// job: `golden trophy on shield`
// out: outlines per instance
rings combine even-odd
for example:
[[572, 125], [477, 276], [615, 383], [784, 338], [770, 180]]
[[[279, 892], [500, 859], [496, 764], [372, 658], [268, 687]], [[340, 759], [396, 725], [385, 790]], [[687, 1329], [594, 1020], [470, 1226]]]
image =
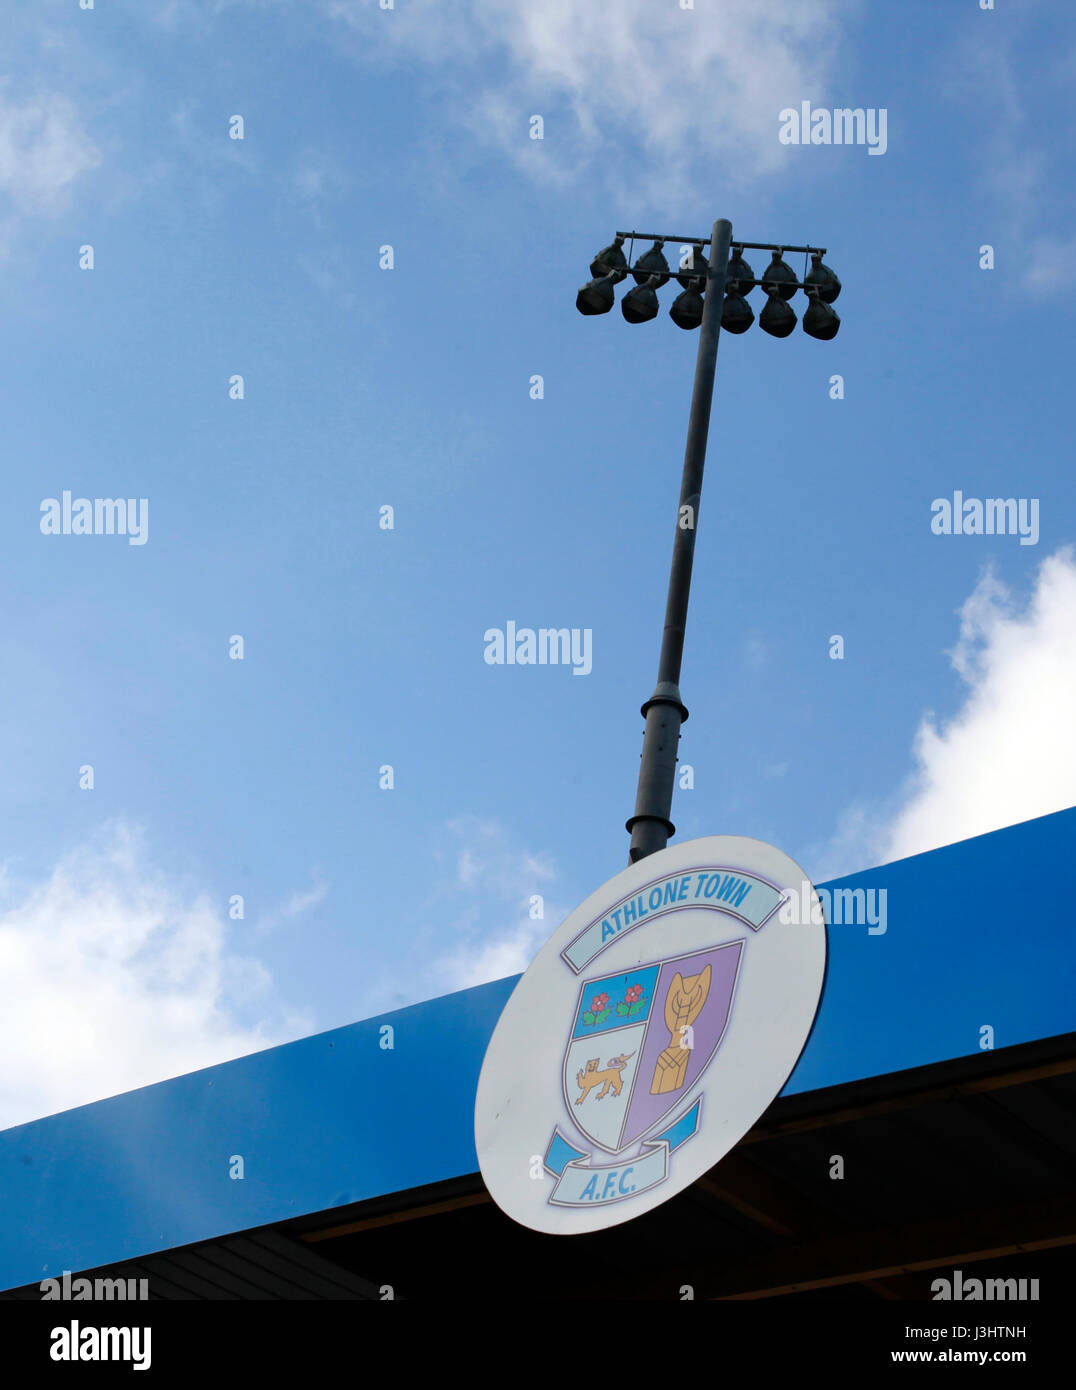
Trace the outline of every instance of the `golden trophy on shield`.
[[676, 1091], [683, 1086], [691, 1050], [691, 1042], [685, 1040], [686, 1032], [701, 1012], [709, 993], [711, 983], [712, 965], [708, 964], [699, 974], [685, 980], [678, 971], [674, 976], [666, 996], [664, 1013], [665, 1021], [670, 1033], [670, 1045], [662, 1052], [657, 1060], [650, 1089], [650, 1094], [659, 1095]]

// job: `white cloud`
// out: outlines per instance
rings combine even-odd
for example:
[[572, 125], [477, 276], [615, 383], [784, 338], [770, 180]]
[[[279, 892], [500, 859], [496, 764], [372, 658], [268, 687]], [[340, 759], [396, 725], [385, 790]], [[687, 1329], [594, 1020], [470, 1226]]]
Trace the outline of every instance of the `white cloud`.
[[242, 1026], [235, 1011], [265, 999], [271, 981], [261, 961], [231, 951], [224, 912], [201, 896], [177, 890], [150, 862], [138, 832], [116, 823], [91, 842], [63, 856], [43, 883], [20, 886], [5, 873], [0, 889], [0, 1054], [5, 1058], [0, 1080], [0, 1127], [6, 1127], [255, 1051], [309, 1030], [307, 1019], [283, 1018], [272, 1037], [264, 1025]]
[[447, 930], [457, 932], [458, 942], [435, 958], [430, 971], [431, 985], [440, 991], [452, 991], [495, 980], [524, 970], [567, 913], [546, 899], [541, 918], [530, 917], [532, 896], [541, 895], [556, 876], [552, 863], [544, 857], [512, 846], [499, 825], [469, 815], [451, 821], [447, 828], [452, 838], [451, 880], [438, 891], [438, 915], [448, 919], [453, 899], [461, 906]]
[[753, 635], [747, 639], [745, 650], [745, 658], [747, 663], [752, 669], [759, 670], [766, 666], [769, 660], [770, 652], [769, 645], [761, 636]]
[[467, 988], [521, 973], [528, 967], [540, 948], [553, 933], [560, 920], [528, 920], [524, 912], [512, 926], [500, 930], [493, 938], [477, 946], [469, 944], [445, 955], [436, 962], [436, 968], [448, 992]]
[[[854, 8], [853, 0], [817, 0], [809, 5], [790, 5], [787, 0], [725, 0], [684, 11], [672, 0], [621, 0], [617, 5], [582, 4], [577, 0], [473, 0], [467, 7], [436, 0], [411, 0], [390, 12], [361, 0], [323, 0], [323, 11], [358, 36], [357, 57], [424, 62], [454, 95], [445, 111], [539, 176], [566, 180], [595, 168], [639, 201], [642, 191], [665, 198], [669, 211], [695, 201], [694, 189], [682, 184], [695, 159], [724, 155], [740, 182], [783, 166], [789, 152], [777, 142], [778, 111], [805, 98], [820, 101], [838, 37], [838, 19]], [[543, 143], [529, 140], [528, 119], [540, 113], [547, 124]], [[643, 162], [624, 169], [625, 138], [643, 151]]]
[[291, 175], [292, 188], [299, 199], [306, 202], [313, 202], [323, 197], [330, 191], [337, 190], [347, 182], [333, 159], [323, 151], [309, 148], [303, 150], [296, 160]]
[[[1069, 220], [1057, 201], [1058, 191], [1067, 193], [1069, 182], [1057, 167], [1056, 153], [1042, 146], [1025, 104], [1050, 88], [1050, 82], [1029, 85], [1017, 74], [1017, 49], [1021, 26], [1029, 23], [1029, 14], [1015, 15], [1016, 27], [1003, 32], [995, 26], [978, 25], [964, 31], [953, 52], [944, 57], [942, 84], [950, 97], [978, 114], [983, 110], [982, 93], [989, 90], [991, 120], [978, 144], [983, 182], [997, 201], [997, 226], [1003, 231], [1004, 243], [1015, 255], [1016, 284], [1040, 298], [1076, 284], [1073, 254], [1076, 250], [1076, 239], [1042, 232], [1041, 228], [1047, 216]], [[1067, 86], [1071, 84], [1071, 73], [1058, 73]], [[987, 234], [981, 240], [995, 242], [998, 236]]]
[[1076, 805], [1076, 560], [1071, 549], [1063, 549], [1042, 561], [1029, 602], [1022, 608], [990, 566], [962, 608], [958, 642], [949, 657], [968, 688], [962, 707], [947, 723], [939, 723], [931, 712], [923, 717], [914, 742], [915, 773], [889, 807], [854, 806], [846, 813], [825, 855], [824, 877], [898, 859]]
[[1076, 283], [1076, 238], [1060, 238], [1049, 236], [1036, 236], [1027, 244], [1023, 273], [1024, 284], [1031, 292], [1044, 297], [1059, 290], [1068, 288]]
[[84, 129], [77, 108], [67, 96], [57, 93], [36, 95], [22, 102], [11, 99], [0, 85], [0, 191], [8, 196], [20, 212], [49, 215], [62, 211], [75, 180], [102, 163], [100, 152]]
[[329, 885], [321, 876], [320, 872], [315, 871], [310, 889], [292, 893], [282, 905], [259, 916], [257, 923], [258, 934], [263, 934], [300, 917], [305, 913], [325, 900], [329, 890]]
[[[696, 207], [698, 161], [726, 160], [724, 183], [742, 184], [787, 165], [790, 152], [777, 139], [780, 109], [807, 99], [821, 103], [841, 35], [841, 22], [858, 9], [861, 0], [814, 0], [803, 6], [783, 0], [698, 0], [694, 9], [683, 9], [673, 0], [623, 0], [607, 5], [569, 0], [472, 0], [465, 5], [439, 0], [403, 0], [388, 11], [372, 0], [316, 0], [326, 38], [361, 63], [425, 68], [425, 78], [438, 86], [447, 123], [467, 130], [480, 146], [492, 147], [539, 180], [562, 185], [595, 174], [636, 207], [646, 198], [660, 199], [668, 216]], [[285, 14], [295, 9], [287, 0], [161, 0], [153, 16], [169, 27], [193, 23], [206, 30], [234, 8]], [[531, 140], [528, 120], [536, 113], [547, 123], [544, 141]], [[307, 197], [321, 186], [315, 170], [299, 188]], [[431, 142], [445, 136], [430, 130]]]

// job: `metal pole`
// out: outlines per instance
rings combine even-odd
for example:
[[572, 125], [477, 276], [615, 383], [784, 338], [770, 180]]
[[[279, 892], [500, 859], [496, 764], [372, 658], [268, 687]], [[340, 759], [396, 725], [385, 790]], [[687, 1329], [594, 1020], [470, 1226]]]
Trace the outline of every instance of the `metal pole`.
[[721, 218], [713, 224], [708, 273], [673, 550], [657, 685], [641, 710], [646, 720], [635, 812], [625, 824], [631, 835], [630, 858], [631, 863], [664, 848], [675, 829], [670, 817], [681, 724], [689, 716], [680, 696], [679, 686], [693, 558], [715, 374], [719, 332], [732, 230], [731, 222]]

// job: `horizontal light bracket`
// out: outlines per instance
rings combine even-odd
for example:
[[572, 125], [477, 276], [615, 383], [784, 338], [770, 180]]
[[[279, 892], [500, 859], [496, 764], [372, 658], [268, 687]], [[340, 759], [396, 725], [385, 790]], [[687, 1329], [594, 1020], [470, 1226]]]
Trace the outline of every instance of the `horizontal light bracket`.
[[[780, 251], [794, 253], [827, 254], [827, 248], [809, 246], [796, 246], [785, 243], [754, 243], [742, 241], [737, 238], [731, 242], [731, 249]], [[712, 239], [708, 236], [703, 238], [618, 231], [614, 235], [628, 239], [633, 239], [682, 243], [708, 247]]]

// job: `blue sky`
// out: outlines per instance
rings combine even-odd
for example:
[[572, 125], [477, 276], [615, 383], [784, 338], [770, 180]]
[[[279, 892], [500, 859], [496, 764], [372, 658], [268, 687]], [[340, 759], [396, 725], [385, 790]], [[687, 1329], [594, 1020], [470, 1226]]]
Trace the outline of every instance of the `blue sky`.
[[[743, 240], [823, 244], [844, 285], [836, 341], [722, 336], [682, 687], [691, 714], [680, 750], [696, 781], [673, 804], [680, 838], [728, 831], [774, 841], [820, 880], [1056, 810], [1076, 802], [1075, 489], [1067, 414], [1076, 259], [1067, 98], [1076, 68], [1076, 17], [1062, 4], [735, 2], [409, 1], [285, 0], [12, 0], [0, 57], [0, 388], [4, 418], [2, 804], [0, 954], [5, 984], [0, 1122], [9, 1124], [522, 968], [569, 909], [625, 864], [645, 700], [654, 682], [696, 341], [662, 316], [640, 328], [574, 311], [590, 259], [618, 227], [702, 236], [723, 215]], [[487, 665], [484, 632], [506, 625], [590, 629], [594, 669]], [[62, 495], [148, 499], [148, 539], [41, 534], [41, 503]], [[887, 147], [780, 144], [779, 112], [802, 103], [887, 111]], [[934, 534], [931, 502], [963, 495], [1039, 499], [1039, 538]]]

